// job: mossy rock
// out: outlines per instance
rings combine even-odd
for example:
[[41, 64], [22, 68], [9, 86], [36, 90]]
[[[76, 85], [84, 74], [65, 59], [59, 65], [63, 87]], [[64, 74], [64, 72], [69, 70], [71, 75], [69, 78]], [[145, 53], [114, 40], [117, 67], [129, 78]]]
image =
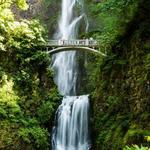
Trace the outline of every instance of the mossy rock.
[[125, 145], [139, 144], [148, 145], [147, 140], [146, 142], [145, 137], [150, 136], [150, 130], [135, 129], [129, 129], [124, 138], [123, 141]]

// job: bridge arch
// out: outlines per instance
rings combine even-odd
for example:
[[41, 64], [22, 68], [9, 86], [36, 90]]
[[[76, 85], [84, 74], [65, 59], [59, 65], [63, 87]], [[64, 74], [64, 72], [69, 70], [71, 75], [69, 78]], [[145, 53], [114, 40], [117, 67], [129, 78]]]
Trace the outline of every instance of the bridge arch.
[[74, 51], [72, 50], [83, 51], [93, 53], [98, 55], [107, 56], [107, 55], [100, 51], [93, 49], [95, 48], [85, 47], [58, 47], [53, 49], [47, 52], [50, 54], [53, 54], [65, 51]]

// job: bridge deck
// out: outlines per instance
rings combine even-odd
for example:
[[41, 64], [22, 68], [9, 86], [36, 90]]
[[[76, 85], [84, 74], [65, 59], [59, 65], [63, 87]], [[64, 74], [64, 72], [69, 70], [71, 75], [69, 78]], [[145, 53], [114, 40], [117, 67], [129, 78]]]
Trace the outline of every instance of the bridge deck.
[[98, 47], [99, 46], [99, 42], [95, 40], [92, 40], [87, 39], [83, 40], [49, 40], [47, 44], [48, 47], [82, 47], [80, 46], [89, 47]]
[[74, 50], [83, 51], [90, 52], [104, 56], [105, 56], [107, 55], [99, 50], [95, 50], [98, 49], [99, 49], [100, 45], [98, 41], [92, 39], [88, 40], [90, 39], [80, 40], [77, 39], [73, 40], [49, 40], [46, 45], [48, 50], [49, 46], [51, 50], [47, 51], [47, 53], [52, 54], [59, 53], [57, 52], [70, 51]]

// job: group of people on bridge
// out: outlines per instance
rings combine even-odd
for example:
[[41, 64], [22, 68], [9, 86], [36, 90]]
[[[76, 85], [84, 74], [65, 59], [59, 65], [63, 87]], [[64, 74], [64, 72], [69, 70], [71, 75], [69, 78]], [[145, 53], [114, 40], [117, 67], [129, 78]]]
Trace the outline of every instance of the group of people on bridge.
[[54, 40], [50, 41], [50, 45], [66, 46], [94, 46], [98, 44], [97, 41], [92, 38], [88, 39], [86, 39], [80, 40], [76, 39], [78, 40], [74, 39], [70, 40], [64, 40], [62, 39], [58, 40]]

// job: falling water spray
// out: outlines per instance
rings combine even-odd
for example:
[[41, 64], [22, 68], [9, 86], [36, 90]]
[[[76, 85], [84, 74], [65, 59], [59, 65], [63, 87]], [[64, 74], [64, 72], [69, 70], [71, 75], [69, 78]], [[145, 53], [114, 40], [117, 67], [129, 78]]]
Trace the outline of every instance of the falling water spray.
[[[68, 52], [63, 52], [53, 55], [53, 61], [52, 68], [54, 69], [55, 75], [54, 80], [58, 87], [59, 92], [64, 96], [61, 104], [58, 108], [56, 113], [55, 126], [53, 127], [52, 140], [52, 150], [90, 150], [89, 123], [89, 100], [88, 95], [76, 96], [77, 78], [78, 72], [76, 60], [76, 52], [72, 50]], [[87, 18], [84, 12], [84, 4], [83, 0], [62, 0], [61, 17], [60, 15], [58, 30], [55, 38], [64, 40], [75, 39], [78, 37], [78, 32], [80, 24], [82, 21], [86, 20], [86, 24], [85, 28], [87, 29], [88, 25]], [[76, 12], [77, 6], [80, 11]]]

